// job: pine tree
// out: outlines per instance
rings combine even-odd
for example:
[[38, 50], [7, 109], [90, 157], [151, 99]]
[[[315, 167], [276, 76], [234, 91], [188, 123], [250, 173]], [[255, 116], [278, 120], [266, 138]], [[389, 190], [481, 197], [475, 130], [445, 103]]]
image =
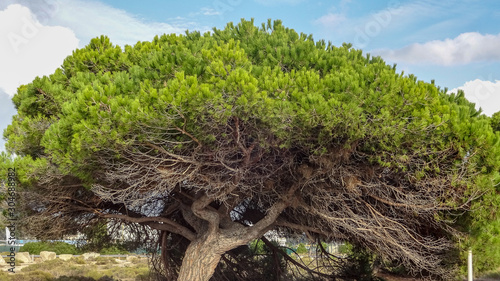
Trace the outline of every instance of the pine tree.
[[[405, 76], [380, 58], [367, 55], [347, 44], [337, 47], [323, 41], [314, 41], [311, 35], [299, 34], [276, 21], [255, 28], [253, 21], [242, 21], [236, 25], [229, 23], [225, 29], [203, 34], [195, 32], [157, 36], [151, 41], [121, 48], [112, 44], [106, 36], [93, 39], [85, 48], [74, 51], [54, 73], [20, 87], [13, 100], [18, 112], [4, 134], [8, 150], [20, 157], [3, 164], [18, 166], [23, 195], [25, 228], [39, 238], [52, 238], [77, 232], [104, 222], [128, 225], [139, 240], [156, 229], [162, 250], [161, 269], [164, 275], [181, 280], [208, 280], [213, 275], [257, 276], [258, 268], [248, 267], [249, 257], [238, 250], [273, 228], [284, 235], [306, 234], [317, 241], [343, 241], [378, 253], [381, 257], [400, 262], [412, 272], [424, 272], [448, 278], [459, 261], [457, 251], [479, 234], [472, 232], [496, 220], [497, 187], [500, 156], [499, 135], [494, 133], [489, 120], [461, 95], [450, 95], [433, 84], [420, 81], [413, 75]], [[329, 273], [308, 269], [310, 276], [335, 276], [336, 269]], [[280, 248], [269, 245], [272, 253], [284, 256], [287, 262], [294, 263]]]

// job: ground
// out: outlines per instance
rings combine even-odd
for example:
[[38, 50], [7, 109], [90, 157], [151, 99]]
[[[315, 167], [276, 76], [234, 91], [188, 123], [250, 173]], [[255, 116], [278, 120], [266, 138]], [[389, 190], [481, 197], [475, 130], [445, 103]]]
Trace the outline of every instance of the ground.
[[43, 262], [28, 264], [22, 264], [16, 265], [16, 274], [4, 272], [9, 268], [5, 265], [0, 272], [0, 281], [22, 281], [49, 280], [56, 279], [62, 276], [75, 276], [90, 277], [96, 280], [104, 276], [108, 276], [120, 281], [133, 281], [140, 280], [149, 274], [148, 262], [146, 258], [135, 258], [128, 261], [123, 258], [99, 257], [85, 261], [82, 257], [74, 258], [69, 261], [63, 261], [59, 259]]

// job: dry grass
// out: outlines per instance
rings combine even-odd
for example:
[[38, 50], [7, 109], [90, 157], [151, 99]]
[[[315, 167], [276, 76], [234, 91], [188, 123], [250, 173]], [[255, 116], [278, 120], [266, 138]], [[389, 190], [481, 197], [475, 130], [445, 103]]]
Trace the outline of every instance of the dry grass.
[[134, 259], [131, 263], [123, 260], [117, 261], [117, 259], [109, 257], [98, 257], [93, 260], [84, 260], [80, 257], [75, 257], [67, 262], [59, 259], [38, 263], [32, 264], [22, 268], [17, 269], [15, 274], [5, 272], [7, 267], [2, 268], [5, 271], [0, 271], [0, 281], [55, 281], [64, 276], [85, 277], [97, 280], [102, 277], [107, 276], [115, 280], [128, 281], [143, 280], [149, 274], [149, 270], [146, 258]]

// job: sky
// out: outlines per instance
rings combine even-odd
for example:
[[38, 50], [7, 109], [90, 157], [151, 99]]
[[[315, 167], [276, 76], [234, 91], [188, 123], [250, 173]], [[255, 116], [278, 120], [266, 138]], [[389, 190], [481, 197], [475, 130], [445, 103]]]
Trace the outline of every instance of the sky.
[[[17, 111], [10, 100], [20, 85], [29, 83], [37, 76], [49, 75], [62, 65], [63, 60], [76, 49], [85, 47], [92, 38], [102, 35], [108, 36], [114, 44], [121, 46], [132, 45], [140, 41], [150, 41], [157, 35], [174, 33], [183, 34], [186, 30], [208, 32], [214, 27], [221, 29], [229, 22], [237, 23], [243, 18], [249, 20], [253, 18], [258, 26], [270, 19], [281, 19], [284, 25], [300, 33], [312, 34], [315, 40], [331, 41], [335, 45], [352, 42], [353, 47], [376, 56], [380, 56], [389, 64], [397, 63], [397, 71], [416, 75], [418, 79], [428, 82], [435, 80], [436, 85], [453, 91], [463, 89], [467, 98], [483, 109], [484, 114], [491, 115], [500, 110], [500, 1], [496, 0], [392, 0], [388, 1], [354, 0], [313, 1], [309, 0], [219, 0], [169, 1], [163, 0], [0, 0], [0, 128], [3, 132]], [[4, 141], [0, 139], [0, 151], [4, 150]]]

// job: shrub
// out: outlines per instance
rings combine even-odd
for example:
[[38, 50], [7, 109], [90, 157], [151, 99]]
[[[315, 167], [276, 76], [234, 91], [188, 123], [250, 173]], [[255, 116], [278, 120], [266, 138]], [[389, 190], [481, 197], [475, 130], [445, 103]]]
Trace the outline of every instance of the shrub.
[[47, 272], [51, 270], [53, 270], [58, 267], [65, 267], [69, 264], [67, 263], [69, 262], [58, 259], [54, 259], [56, 260], [51, 260], [39, 263], [32, 264], [20, 270], [23, 272], [27, 272], [42, 271]]
[[253, 254], [256, 254], [261, 255], [266, 253], [266, 247], [263, 241], [259, 239], [255, 239], [257, 240], [252, 241], [249, 246]]
[[54, 277], [53, 275], [47, 272], [41, 271], [33, 271], [28, 273], [20, 274], [15, 274], [11, 275], [9, 280], [12, 281], [51, 281], [55, 278]]
[[299, 254], [306, 254], [308, 251], [304, 244], [302, 243], [300, 243], [297, 248], [296, 252]]
[[99, 253], [102, 255], [118, 255], [129, 254], [129, 252], [119, 245], [114, 245], [102, 249]]
[[[15, 265], [18, 266], [22, 264], [24, 262], [19, 261], [21, 260], [16, 259], [15, 261]], [[2, 258], [8, 263], [10, 262], [10, 258], [6, 257], [7, 258]]]
[[114, 258], [108, 257], [97, 257], [95, 260], [97, 265], [115, 264], [117, 264], [116, 260]]
[[384, 280], [374, 275], [374, 269], [376, 262], [377, 256], [371, 252], [363, 248], [355, 246], [350, 246], [350, 252], [348, 258], [344, 261], [345, 263], [341, 270], [340, 275], [346, 277], [350, 280], [366, 281], [379, 281]]
[[74, 245], [59, 241], [52, 242], [48, 241], [42, 241], [40, 242], [29, 242], [20, 248], [19, 252], [29, 252], [30, 254], [39, 255], [41, 251], [50, 251], [54, 252], [58, 255], [61, 254], [78, 254], [79, 252], [78, 248]]
[[75, 262], [77, 264], [86, 264], [86, 261], [82, 258], [84, 257], [79, 256], [77, 257], [72, 257], [71, 261]]

